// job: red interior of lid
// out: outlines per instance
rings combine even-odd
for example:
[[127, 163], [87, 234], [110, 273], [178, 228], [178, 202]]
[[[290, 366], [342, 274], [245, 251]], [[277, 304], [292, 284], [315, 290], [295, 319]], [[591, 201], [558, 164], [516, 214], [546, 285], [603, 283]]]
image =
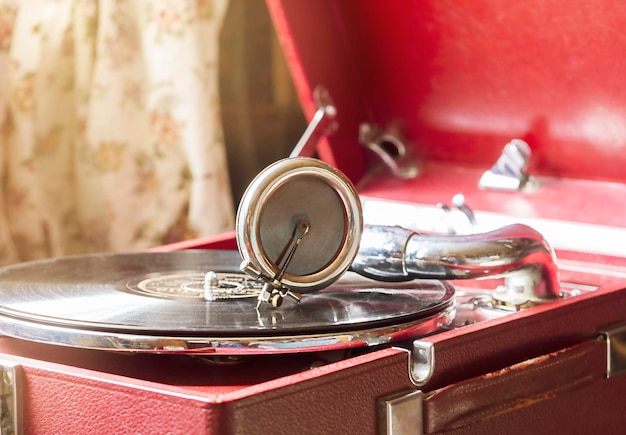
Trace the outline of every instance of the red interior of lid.
[[597, 3], [580, 0], [528, 0], [505, 2], [495, 0], [359, 1], [323, 0], [303, 2], [299, 0], [268, 0], [268, 4], [289, 63], [307, 118], [313, 115], [312, 89], [319, 84], [327, 88], [338, 110], [339, 130], [319, 146], [320, 157], [334, 164], [356, 181], [364, 174], [366, 163], [358, 141], [358, 127], [361, 122], [372, 122], [384, 128], [398, 127], [411, 144], [420, 159], [487, 169], [495, 162], [505, 144], [513, 138], [525, 139], [534, 151], [529, 171], [538, 174], [626, 182], [626, 87], [623, 82], [626, 75], [626, 9], [619, 1]]

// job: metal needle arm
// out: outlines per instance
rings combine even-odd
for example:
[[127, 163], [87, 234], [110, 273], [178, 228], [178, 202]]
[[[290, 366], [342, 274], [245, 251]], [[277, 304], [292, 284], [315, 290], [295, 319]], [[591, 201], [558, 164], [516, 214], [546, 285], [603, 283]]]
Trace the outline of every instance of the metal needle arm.
[[[282, 289], [281, 280], [302, 240], [306, 235], [310, 228], [308, 222], [302, 220], [297, 223], [289, 240], [282, 252], [277, 261], [277, 266], [280, 268], [271, 281], [265, 283], [261, 292], [258, 297], [257, 308], [263, 303], [269, 301], [274, 291]], [[280, 296], [292, 296], [296, 301], [300, 301], [300, 296], [288, 290], [281, 292]]]

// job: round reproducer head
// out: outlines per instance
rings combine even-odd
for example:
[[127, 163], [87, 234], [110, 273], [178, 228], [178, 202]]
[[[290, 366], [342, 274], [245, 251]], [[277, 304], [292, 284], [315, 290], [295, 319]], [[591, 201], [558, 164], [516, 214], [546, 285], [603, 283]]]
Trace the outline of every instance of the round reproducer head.
[[236, 236], [239, 250], [243, 260], [241, 270], [285, 288], [304, 293], [327, 287], [342, 275], [350, 266], [358, 250], [363, 225], [360, 199], [353, 185], [339, 170], [317, 159], [302, 157], [294, 157], [281, 160], [265, 168], [249, 185], [240, 202], [236, 220]]

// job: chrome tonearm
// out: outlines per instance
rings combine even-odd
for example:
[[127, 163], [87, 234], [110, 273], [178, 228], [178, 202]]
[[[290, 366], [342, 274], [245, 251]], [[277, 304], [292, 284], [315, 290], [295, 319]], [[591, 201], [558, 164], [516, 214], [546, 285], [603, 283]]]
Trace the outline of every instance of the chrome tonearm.
[[[542, 235], [528, 226], [517, 224], [482, 234], [456, 235], [423, 234], [395, 226], [364, 226], [360, 198], [350, 180], [337, 169], [319, 160], [302, 156], [312, 155], [319, 138], [336, 128], [337, 110], [326, 90], [320, 86], [314, 93], [318, 111], [289, 158], [273, 163], [258, 174], [243, 195], [237, 214], [236, 231], [238, 247], [243, 259], [240, 270], [266, 283], [258, 298], [257, 308], [266, 302], [279, 307], [284, 296], [291, 296], [297, 303], [301, 294], [319, 290], [333, 283], [349, 268], [366, 277], [384, 281], [405, 281], [415, 279], [473, 279], [491, 277], [505, 277], [505, 285], [492, 294], [496, 305], [518, 309], [560, 297], [557, 268], [553, 251]], [[513, 141], [507, 148], [502, 162], [495, 166], [523, 175], [531, 149], [523, 141]], [[361, 141], [373, 149], [382, 151], [381, 143], [391, 141], [400, 155], [404, 156], [404, 145], [392, 136], [377, 133], [371, 125], [361, 126]], [[466, 214], [471, 224], [476, 224], [473, 214], [464, 203], [464, 198], [454, 197], [455, 205]], [[402, 177], [415, 176], [415, 171], [402, 171], [397, 168], [394, 172]], [[298, 225], [306, 222], [306, 230], [294, 239]], [[532, 179], [524, 175], [524, 181]]]
[[559, 297], [558, 273], [553, 251], [542, 235], [526, 225], [514, 224], [500, 229], [480, 234], [458, 235], [419, 234], [411, 230], [395, 226], [366, 226], [363, 231], [358, 252], [351, 266], [354, 271], [366, 277], [384, 281], [400, 281], [416, 279], [473, 279], [497, 276], [504, 276], [506, 280], [505, 291], [494, 294], [504, 305], [521, 306], [542, 302]]
[[[486, 233], [466, 235], [423, 234], [396, 226], [364, 225], [359, 195], [348, 179], [337, 169], [317, 159], [296, 157], [281, 160], [269, 166], [255, 178], [244, 194], [237, 215], [237, 242], [243, 260], [241, 270], [267, 284], [259, 296], [259, 305], [270, 302], [274, 306], [279, 306], [284, 295], [293, 296], [297, 303], [300, 294], [319, 290], [332, 284], [349, 268], [369, 278], [386, 281], [399, 281], [417, 279], [445, 279], [449, 280], [503, 277], [506, 284], [493, 293], [493, 304], [507, 309], [519, 309], [560, 297], [557, 268], [553, 251], [542, 235], [526, 225], [514, 224]], [[293, 244], [296, 227], [304, 222], [307, 228]]]

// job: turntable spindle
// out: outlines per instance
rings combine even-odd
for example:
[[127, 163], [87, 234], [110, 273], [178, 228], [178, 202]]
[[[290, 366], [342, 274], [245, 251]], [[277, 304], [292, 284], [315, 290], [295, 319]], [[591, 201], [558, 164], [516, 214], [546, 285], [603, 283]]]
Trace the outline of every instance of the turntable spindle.
[[215, 290], [219, 290], [220, 286], [218, 275], [214, 271], [210, 271], [206, 273], [204, 281], [204, 299], [207, 301], [213, 301], [217, 299], [215, 292]]

